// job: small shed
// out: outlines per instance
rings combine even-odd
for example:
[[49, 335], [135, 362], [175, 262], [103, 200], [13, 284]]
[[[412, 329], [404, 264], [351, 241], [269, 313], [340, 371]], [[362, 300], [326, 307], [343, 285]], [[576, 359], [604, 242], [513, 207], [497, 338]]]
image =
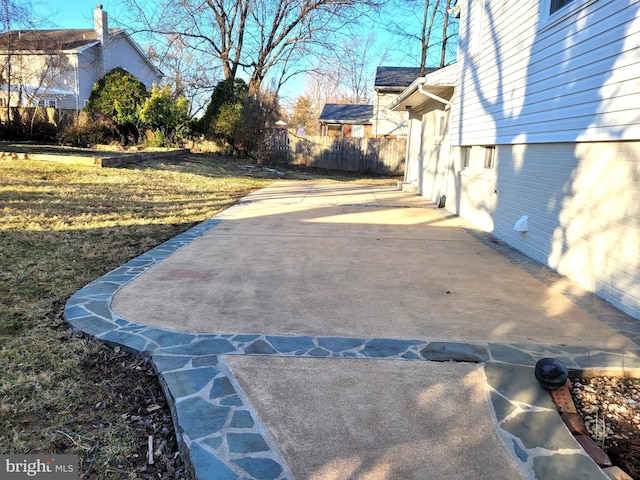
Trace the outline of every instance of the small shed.
[[373, 105], [349, 104], [325, 104], [323, 109], [319, 118], [321, 136], [359, 138], [372, 137], [372, 129]]

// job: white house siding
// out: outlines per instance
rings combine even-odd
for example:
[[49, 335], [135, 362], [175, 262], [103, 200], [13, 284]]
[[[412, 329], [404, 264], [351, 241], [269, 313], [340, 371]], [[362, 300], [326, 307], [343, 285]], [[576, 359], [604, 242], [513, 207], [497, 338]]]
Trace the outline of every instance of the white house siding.
[[[55, 54], [34, 54], [14, 55], [11, 66], [13, 73], [11, 80], [12, 84], [11, 106], [17, 106], [20, 100], [21, 106], [32, 107], [40, 101], [46, 101], [55, 100], [58, 109], [75, 108], [75, 102], [73, 94], [74, 88], [72, 77], [69, 73], [70, 69], [69, 63], [72, 59], [62, 51]], [[0, 59], [0, 63], [8, 63], [4, 54]], [[16, 90], [20, 90], [22, 94], [22, 99], [19, 95]], [[2, 98], [7, 95], [3, 91]]]
[[446, 208], [452, 212], [470, 221], [480, 228], [487, 231], [494, 231], [495, 212], [497, 199], [496, 191], [497, 174], [495, 169], [484, 169], [485, 148], [481, 146], [472, 146], [470, 150], [470, 159], [468, 168], [463, 166], [460, 149], [453, 149], [451, 153], [452, 157], [452, 165], [447, 184], [447, 195]]
[[[530, 256], [548, 265], [587, 289], [595, 292], [622, 310], [640, 318], [640, 142], [591, 142], [572, 144], [567, 143], [500, 146], [497, 170], [497, 191], [493, 213], [495, 235]], [[514, 231], [513, 226], [522, 215], [528, 216], [529, 231], [524, 233]]]
[[[549, 1], [525, 0], [505, 2], [494, 0], [465, 0], [462, 5], [458, 84], [452, 113], [451, 134], [455, 164], [454, 181], [448, 186], [447, 208], [592, 291], [636, 318], [640, 318], [640, 107], [640, 1], [575, 0], [551, 17], [544, 15]], [[493, 170], [484, 170], [482, 150], [485, 145], [496, 145], [497, 159]], [[462, 145], [473, 149], [469, 168], [463, 170], [460, 157]], [[514, 232], [514, 223], [524, 215], [528, 216], [528, 233]], [[465, 17], [476, 2], [476, 13], [484, 9], [484, 19]], [[481, 41], [474, 47], [471, 40], [480, 32]]]
[[395, 136], [406, 136], [408, 132], [407, 130], [408, 114], [405, 112], [396, 112], [387, 108], [397, 96], [399, 92], [387, 93], [377, 91], [374, 103], [373, 124], [373, 135], [378, 136], [392, 135]]
[[[483, 18], [470, 18], [464, 13], [473, 11], [473, 3], [483, 4], [483, 0], [465, 0], [462, 9], [459, 61], [460, 73], [460, 95], [452, 126], [453, 144], [463, 145], [565, 142], [603, 140], [635, 140], [640, 138], [640, 112], [636, 106], [640, 104], [640, 0], [621, 1], [605, 0], [575, 0], [550, 18], [546, 18], [538, 0], [501, 1], [484, 0], [484, 8], [478, 7], [476, 12], [483, 12]], [[474, 56], [472, 38], [480, 29], [480, 46]]]

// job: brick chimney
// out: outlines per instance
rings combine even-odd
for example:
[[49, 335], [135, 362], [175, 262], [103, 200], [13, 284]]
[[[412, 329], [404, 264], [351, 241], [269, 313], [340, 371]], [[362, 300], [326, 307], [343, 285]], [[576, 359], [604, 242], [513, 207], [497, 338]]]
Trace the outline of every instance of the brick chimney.
[[107, 13], [103, 9], [102, 4], [97, 4], [97, 8], [93, 13], [94, 23], [94, 27], [96, 38], [103, 46], [109, 37]]

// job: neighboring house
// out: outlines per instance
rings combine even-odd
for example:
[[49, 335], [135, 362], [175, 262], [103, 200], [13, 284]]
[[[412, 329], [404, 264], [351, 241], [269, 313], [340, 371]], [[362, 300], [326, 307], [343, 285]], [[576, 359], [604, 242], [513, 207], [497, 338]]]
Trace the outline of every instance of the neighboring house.
[[139, 79], [150, 89], [153, 83], [158, 83], [163, 75], [152, 63], [147, 56], [124, 30], [108, 28], [107, 14], [99, 4], [94, 13], [94, 29], [85, 29], [11, 31], [0, 35], [0, 105], [6, 106], [10, 100], [12, 106], [32, 107], [36, 106], [78, 110], [84, 108], [95, 82], [114, 67], [122, 67]]
[[[459, 56], [455, 74], [434, 72], [418, 80], [393, 101], [391, 107], [400, 112], [411, 105], [412, 122], [407, 177], [421, 193], [438, 203], [446, 195], [446, 208], [566, 276], [636, 318], [640, 318], [640, 99], [640, 0], [619, 1], [607, 0], [459, 0], [460, 14]], [[418, 88], [442, 98], [424, 95], [420, 105], [414, 104]], [[443, 131], [435, 127], [438, 118], [449, 120]], [[555, 288], [567, 288], [572, 294], [571, 286], [558, 283]]]
[[362, 138], [372, 136], [372, 118], [374, 106], [370, 105], [348, 104], [326, 104], [321, 113], [319, 119], [321, 136], [345, 137]]
[[[373, 126], [373, 136], [378, 137], [384, 136], [389, 137], [407, 136], [407, 124], [408, 116], [406, 112], [404, 113], [390, 110], [388, 106], [394, 99], [420, 75], [421, 68], [417, 67], [395, 67], [381, 66], [376, 68], [376, 75], [374, 85], [375, 96], [374, 101]], [[426, 73], [434, 69], [426, 69]]]

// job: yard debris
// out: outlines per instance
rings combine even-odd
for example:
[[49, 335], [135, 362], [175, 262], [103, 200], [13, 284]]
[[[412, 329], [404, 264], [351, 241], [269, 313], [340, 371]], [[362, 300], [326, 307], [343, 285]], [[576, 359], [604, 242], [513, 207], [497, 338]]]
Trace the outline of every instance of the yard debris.
[[153, 452], [154, 454], [153, 443], [153, 437], [151, 434], [148, 438], [148, 459], [147, 461], [149, 465], [153, 465], [154, 463], [154, 457]]
[[260, 167], [249, 165], [239, 166], [238, 169], [248, 172], [252, 176], [265, 177], [276, 177], [281, 178], [285, 176], [284, 172], [269, 168], [264, 167]]

